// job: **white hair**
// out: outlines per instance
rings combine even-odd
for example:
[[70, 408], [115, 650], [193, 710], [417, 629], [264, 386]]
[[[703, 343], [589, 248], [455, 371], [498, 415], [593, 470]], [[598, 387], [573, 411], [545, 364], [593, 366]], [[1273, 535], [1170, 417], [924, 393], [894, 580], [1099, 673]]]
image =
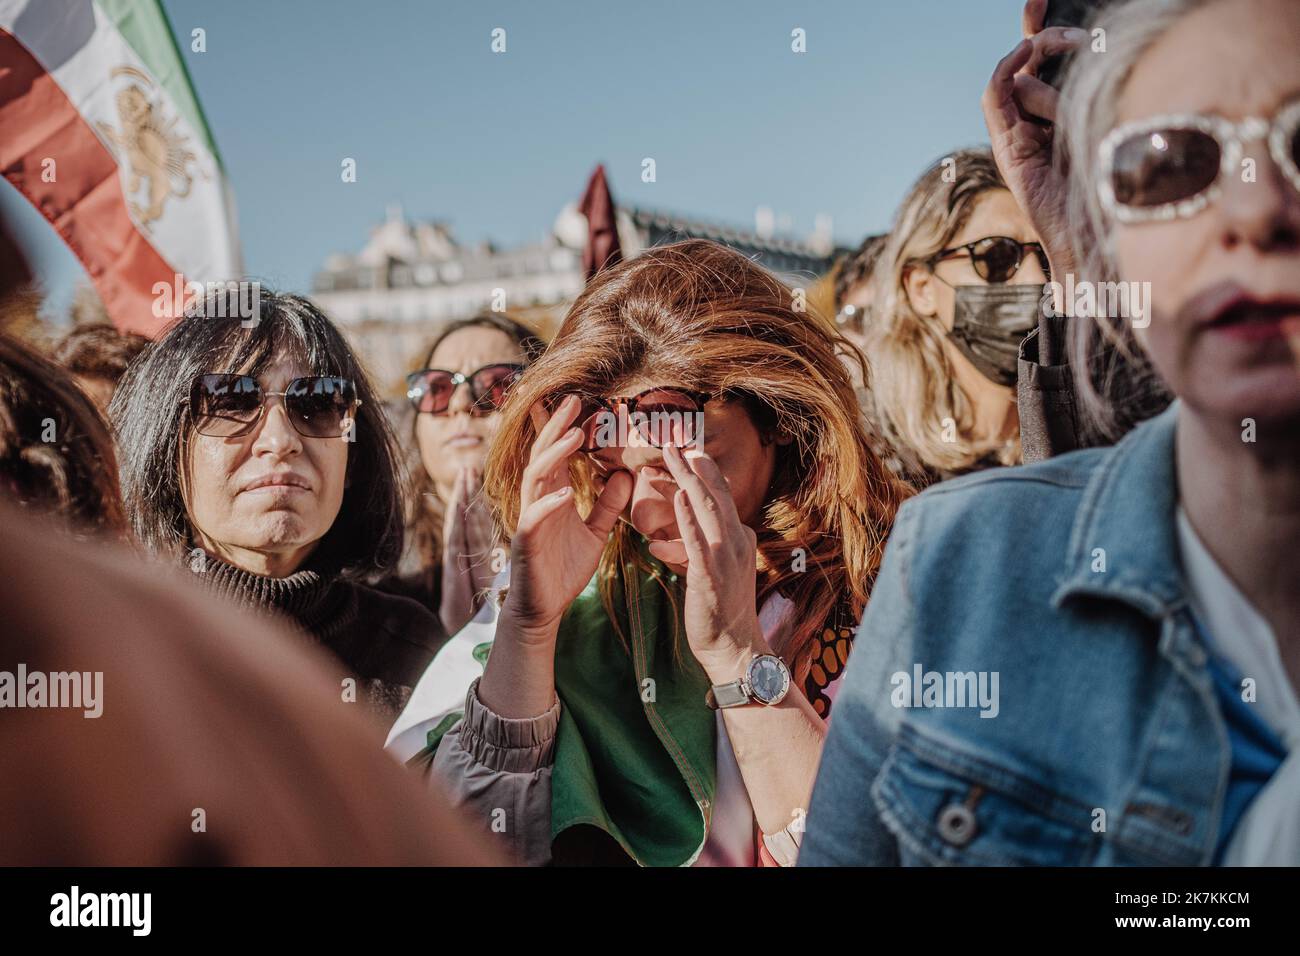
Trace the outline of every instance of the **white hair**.
[[[1098, 192], [1100, 142], [1116, 124], [1119, 99], [1138, 60], [1183, 17], [1217, 0], [1130, 0], [1103, 9], [1088, 25], [1089, 32], [1104, 31], [1105, 52], [1096, 52], [1087, 44], [1076, 53], [1068, 69], [1059, 110], [1056, 160], [1059, 169], [1067, 170], [1067, 214], [1079, 279], [1099, 283], [1118, 281], [1119, 271], [1111, 240], [1112, 220], [1105, 214]], [[1126, 321], [1098, 314], [1096, 321], [1072, 322], [1069, 358], [1085, 423], [1095, 436], [1111, 441], [1164, 406], [1169, 395]]]

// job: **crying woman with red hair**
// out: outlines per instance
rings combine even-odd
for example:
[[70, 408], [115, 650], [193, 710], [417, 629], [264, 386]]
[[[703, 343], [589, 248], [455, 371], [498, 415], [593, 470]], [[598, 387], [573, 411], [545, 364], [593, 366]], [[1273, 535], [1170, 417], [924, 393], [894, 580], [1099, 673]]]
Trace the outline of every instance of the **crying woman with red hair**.
[[[549, 348], [513, 388], [489, 457], [484, 485], [511, 544], [511, 582], [497, 618], [472, 621], [438, 654], [390, 736], [389, 748], [425, 771], [526, 862], [744, 866], [793, 863], [838, 683], [897, 508], [906, 493], [870, 449], [842, 354], [858, 354], [843, 338], [795, 306], [793, 291], [746, 257], [711, 242], [694, 240], [655, 248], [598, 275], [574, 304]], [[608, 442], [603, 424], [627, 418], [638, 424], [624, 441]]]

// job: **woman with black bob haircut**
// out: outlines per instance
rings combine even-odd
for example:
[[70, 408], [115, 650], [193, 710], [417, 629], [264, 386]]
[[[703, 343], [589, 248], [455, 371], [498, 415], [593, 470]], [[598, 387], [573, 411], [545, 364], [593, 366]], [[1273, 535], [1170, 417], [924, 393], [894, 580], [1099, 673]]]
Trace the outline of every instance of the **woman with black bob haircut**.
[[[109, 410], [119, 442], [123, 499], [134, 533], [149, 551], [186, 564], [198, 580], [236, 603], [288, 616], [338, 658], [341, 678], [359, 679], [367, 705], [391, 721], [446, 634], [437, 619], [415, 601], [382, 593], [361, 583], [361, 577], [390, 570], [402, 551], [403, 502], [392, 433], [362, 366], [339, 332], [305, 297], [260, 290], [256, 320], [240, 320], [233, 292], [213, 293], [199, 308], [191, 307], [123, 377]], [[344, 700], [357, 686], [344, 684]]]

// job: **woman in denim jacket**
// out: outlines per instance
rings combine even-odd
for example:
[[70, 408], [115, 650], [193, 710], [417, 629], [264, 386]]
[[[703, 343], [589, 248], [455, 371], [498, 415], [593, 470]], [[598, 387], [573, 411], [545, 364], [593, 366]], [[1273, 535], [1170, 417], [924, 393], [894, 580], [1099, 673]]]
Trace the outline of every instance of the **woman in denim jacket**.
[[[1130, 384], [1149, 371], [1178, 401], [1115, 445], [943, 483], [909, 502], [900, 512], [836, 707], [809, 815], [801, 864], [1300, 864], [1300, 581], [1295, 552], [1300, 536], [1300, 141], [1300, 7], [1291, 0], [1138, 0], [1111, 8], [1082, 39], [1058, 29], [1039, 31], [1000, 63], [984, 99], [995, 152], [1040, 235], [1059, 240], [1050, 253], [1058, 309], [1072, 307], [1073, 364], [1096, 372], [1081, 398], [1096, 428], [1113, 424], [1118, 410], [1106, 391], [1117, 356], [1125, 356]], [[1061, 101], [1032, 75], [1042, 56], [1079, 47]], [[1127, 309], [1089, 309], [1086, 290], [1117, 279], [1136, 283]], [[1050, 164], [1050, 132], [1024, 114], [1057, 119], [1056, 137], [1072, 162], [1064, 185]], [[1025, 16], [1032, 34], [1043, 4], [1029, 3]], [[1111, 38], [1107, 52], [1095, 50], [1098, 35]]]

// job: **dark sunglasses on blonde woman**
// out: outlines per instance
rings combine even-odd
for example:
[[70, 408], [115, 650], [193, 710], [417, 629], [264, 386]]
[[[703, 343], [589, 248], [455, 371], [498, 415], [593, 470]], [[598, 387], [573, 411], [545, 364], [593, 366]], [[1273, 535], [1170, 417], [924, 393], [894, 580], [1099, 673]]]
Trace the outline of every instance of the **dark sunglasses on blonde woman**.
[[1045, 275], [1049, 271], [1047, 255], [1039, 242], [1022, 243], [1010, 237], [992, 236], [959, 246], [941, 250], [924, 262], [931, 268], [940, 261], [965, 256], [969, 258], [977, 274], [987, 282], [994, 284], [1006, 283], [1015, 276], [1028, 253], [1034, 254]]
[[278, 397], [282, 399], [287, 416], [293, 427], [301, 436], [314, 438], [339, 438], [350, 432], [352, 417], [360, 403], [354, 382], [347, 378], [331, 376], [307, 376], [293, 379], [283, 392], [265, 391], [254, 376], [214, 372], [197, 377], [190, 388], [189, 408], [196, 429], [200, 434], [212, 437], [241, 437], [250, 433], [264, 414], [268, 398]]
[[482, 367], [468, 375], [441, 369], [424, 369], [411, 373], [406, 377], [408, 398], [418, 414], [444, 415], [448, 412], [455, 389], [462, 384], [468, 384], [472, 400], [471, 414], [484, 415], [497, 410], [503, 405], [509, 389], [522, 374], [524, 365], [499, 363]]

